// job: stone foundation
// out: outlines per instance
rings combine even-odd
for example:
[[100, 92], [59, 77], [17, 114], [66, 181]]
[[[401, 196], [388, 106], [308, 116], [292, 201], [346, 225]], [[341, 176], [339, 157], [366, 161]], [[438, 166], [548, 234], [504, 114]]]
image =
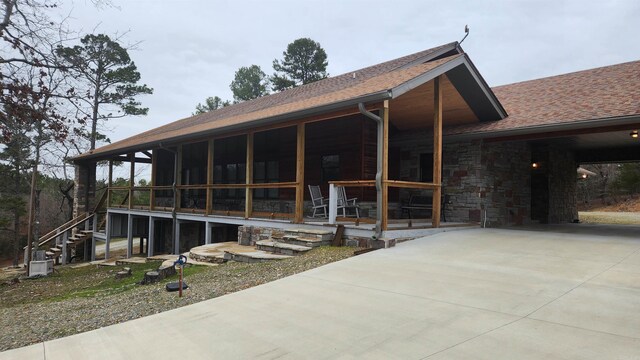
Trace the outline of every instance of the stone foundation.
[[255, 246], [255, 243], [258, 241], [271, 239], [272, 237], [281, 238], [285, 235], [285, 230], [281, 229], [264, 227], [246, 226], [238, 226], [238, 244], [248, 246]]

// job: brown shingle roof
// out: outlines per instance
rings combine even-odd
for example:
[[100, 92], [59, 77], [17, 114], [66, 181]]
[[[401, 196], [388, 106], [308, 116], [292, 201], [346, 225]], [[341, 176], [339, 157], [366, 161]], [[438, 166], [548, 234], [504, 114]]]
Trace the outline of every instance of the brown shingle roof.
[[453, 127], [443, 130], [446, 135], [469, 133], [485, 133], [557, 124], [563, 124], [588, 120], [640, 115], [640, 61], [636, 61], [566, 74], [505, 85], [492, 88], [501, 103], [510, 115], [503, 120]]
[[317, 107], [363, 96], [390, 89], [462, 55], [456, 55], [426, 63], [404, 68], [404, 67], [422, 59], [455, 49], [457, 43], [454, 42], [365, 68], [252, 100], [173, 122], [120, 141], [99, 148], [90, 153], [83, 154], [75, 158], [92, 157], [124, 149], [165, 141], [181, 136], [209, 131], [271, 117]]

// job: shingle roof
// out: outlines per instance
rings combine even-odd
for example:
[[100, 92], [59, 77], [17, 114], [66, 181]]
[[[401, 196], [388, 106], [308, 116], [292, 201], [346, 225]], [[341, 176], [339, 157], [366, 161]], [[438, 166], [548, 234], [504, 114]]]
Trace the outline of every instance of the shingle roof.
[[508, 113], [508, 117], [502, 120], [453, 127], [443, 130], [446, 135], [469, 133], [485, 133], [557, 124], [563, 124], [587, 120], [613, 118], [640, 115], [640, 61], [636, 61], [555, 76], [499, 86], [492, 89]]
[[122, 149], [168, 140], [182, 135], [210, 131], [237, 124], [248, 123], [252, 121], [317, 107], [390, 89], [449, 61], [463, 55], [455, 55], [423, 64], [407, 67], [422, 59], [440, 55], [444, 52], [456, 50], [457, 41], [379, 64], [284, 91], [198, 115], [193, 116], [158, 127], [134, 136], [99, 148], [90, 153], [83, 154], [74, 159], [92, 157]]

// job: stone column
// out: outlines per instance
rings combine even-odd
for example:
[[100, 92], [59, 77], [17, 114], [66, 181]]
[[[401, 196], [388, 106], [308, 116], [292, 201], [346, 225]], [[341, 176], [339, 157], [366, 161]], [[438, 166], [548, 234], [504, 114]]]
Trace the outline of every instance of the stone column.
[[95, 206], [96, 176], [96, 163], [75, 163], [74, 190], [74, 206], [73, 217], [76, 217], [82, 213], [92, 211]]

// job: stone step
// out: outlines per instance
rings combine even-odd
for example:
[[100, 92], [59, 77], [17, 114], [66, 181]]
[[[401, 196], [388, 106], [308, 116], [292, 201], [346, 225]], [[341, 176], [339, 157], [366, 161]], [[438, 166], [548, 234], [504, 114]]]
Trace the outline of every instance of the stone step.
[[224, 258], [229, 261], [232, 261], [248, 263], [256, 263], [269, 261], [286, 259], [291, 257], [293, 257], [289, 255], [275, 254], [257, 250], [259, 251], [237, 253], [225, 251]]
[[328, 241], [330, 242], [333, 239], [334, 235], [333, 231], [322, 230], [298, 229], [285, 230], [285, 236], [296, 236], [306, 238], [315, 238], [319, 240]]
[[278, 242], [269, 240], [264, 240], [256, 242], [256, 246], [257, 250], [267, 251], [273, 254], [288, 255], [292, 256], [302, 254], [312, 249], [311, 247], [304, 246], [285, 243]]
[[286, 235], [280, 240], [283, 242], [289, 244], [315, 248], [315, 247], [326, 246], [331, 244], [331, 240], [325, 240], [319, 239], [315, 237], [312, 238], [292, 235]]
[[56, 253], [55, 253], [51, 251], [46, 251], [45, 254], [48, 257], [52, 257], [56, 256]]
[[145, 257], [130, 257], [132, 258], [120, 259], [116, 260], [115, 263], [118, 266], [123, 265], [138, 264], [142, 264], [147, 262], [147, 258]]
[[89, 236], [94, 232], [91, 230], [80, 230], [80, 234], [81, 233], [87, 236]]
[[63, 252], [62, 251], [60, 248], [55, 247], [51, 248], [48, 250], [55, 253]]

